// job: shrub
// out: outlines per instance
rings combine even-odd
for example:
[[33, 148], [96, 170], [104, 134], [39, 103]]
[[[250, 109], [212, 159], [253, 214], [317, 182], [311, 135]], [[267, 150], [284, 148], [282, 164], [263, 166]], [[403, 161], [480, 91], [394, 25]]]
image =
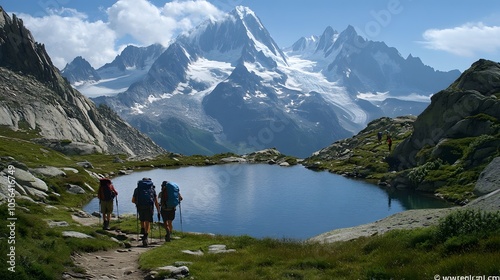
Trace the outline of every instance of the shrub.
[[500, 230], [500, 212], [488, 212], [477, 210], [469, 210], [461, 211], [457, 211], [445, 217], [439, 224], [437, 230], [437, 236], [438, 240], [444, 241], [450, 238], [458, 236], [467, 236], [465, 235], [484, 237]]
[[438, 159], [437, 160], [431, 161], [424, 164], [420, 166], [414, 168], [408, 173], [408, 177], [410, 181], [413, 185], [418, 186], [418, 184], [422, 182], [429, 172], [431, 170], [435, 170], [439, 168], [442, 164], [442, 160]]
[[474, 236], [466, 235], [462, 235], [460, 236], [456, 236], [452, 237], [445, 241], [444, 246], [446, 254], [447, 253], [459, 253], [467, 251], [475, 247], [479, 244], [479, 240], [478, 237]]

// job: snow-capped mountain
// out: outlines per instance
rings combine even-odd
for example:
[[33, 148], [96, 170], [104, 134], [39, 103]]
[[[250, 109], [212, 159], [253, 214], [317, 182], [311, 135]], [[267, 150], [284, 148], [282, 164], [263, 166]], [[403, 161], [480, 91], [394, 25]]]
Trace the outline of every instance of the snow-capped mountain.
[[89, 97], [95, 97], [105, 95], [115, 95], [121, 92], [126, 91], [131, 84], [142, 79], [147, 73], [154, 62], [161, 54], [165, 49], [161, 44], [154, 44], [147, 47], [140, 47], [129, 45], [110, 63], [108, 63], [96, 70], [82, 57], [77, 57], [62, 70], [61, 74], [68, 79], [75, 88]]
[[[168, 150], [188, 154], [206, 154], [229, 151], [241, 153], [274, 146], [287, 155], [307, 156], [339, 139], [347, 137], [363, 128], [367, 122], [384, 114], [382, 102], [375, 104], [360, 98], [364, 96], [389, 97], [419, 95], [428, 96], [449, 84], [461, 73], [457, 72], [438, 72], [411, 57], [405, 59], [400, 56], [396, 49], [387, 47], [384, 43], [367, 41], [360, 37], [351, 26], [339, 33], [329, 26], [320, 36], [299, 39], [291, 48], [283, 50], [276, 44], [269, 33], [252, 10], [240, 6], [221, 19], [207, 21], [187, 34], [179, 36], [154, 62], [142, 78], [117, 95], [95, 98], [96, 103], [107, 103], [129, 122]], [[398, 111], [393, 105], [401, 102], [390, 102], [392, 111]], [[416, 81], [427, 80], [421, 85]]]

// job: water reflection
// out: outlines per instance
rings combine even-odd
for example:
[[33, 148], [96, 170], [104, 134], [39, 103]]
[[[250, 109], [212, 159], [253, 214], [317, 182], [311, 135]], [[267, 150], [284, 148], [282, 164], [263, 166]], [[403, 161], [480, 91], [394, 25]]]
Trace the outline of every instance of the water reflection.
[[[354, 226], [374, 221], [407, 209], [447, 207], [445, 203], [419, 194], [406, 192], [391, 192], [368, 183], [349, 179], [326, 172], [313, 172], [301, 166], [287, 167], [259, 164], [228, 164], [203, 167], [186, 167], [174, 169], [159, 169], [135, 173], [115, 178], [113, 182], [119, 191], [120, 213], [135, 213], [135, 207], [130, 200], [137, 181], [144, 177], [151, 177], [158, 187], [164, 179], [178, 183], [184, 199], [182, 205], [183, 229], [187, 231], [208, 232], [221, 234], [240, 235], [246, 234], [257, 237], [290, 238], [305, 239], [333, 229]], [[94, 200], [84, 208], [89, 212], [98, 211], [98, 201]], [[174, 228], [180, 229], [179, 215], [174, 222]]]

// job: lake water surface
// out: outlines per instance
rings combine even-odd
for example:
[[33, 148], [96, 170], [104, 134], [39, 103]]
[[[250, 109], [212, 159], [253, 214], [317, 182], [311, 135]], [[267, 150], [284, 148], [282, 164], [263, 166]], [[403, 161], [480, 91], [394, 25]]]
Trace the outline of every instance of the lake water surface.
[[[334, 229], [350, 227], [375, 221], [404, 210], [426, 208], [441, 208], [451, 206], [443, 201], [416, 193], [400, 192], [392, 192], [375, 185], [326, 172], [314, 172], [300, 165], [290, 167], [262, 164], [228, 164], [200, 167], [185, 167], [174, 169], [159, 169], [137, 172], [112, 179], [118, 192], [119, 214], [136, 213], [135, 205], [130, 201], [138, 180], [144, 177], [152, 178], [158, 193], [162, 180], [177, 182], [184, 199], [174, 221], [174, 230], [181, 230], [180, 216], [182, 212], [182, 231], [201, 232], [229, 235], [248, 235], [259, 238], [265, 237], [280, 238], [306, 239]], [[98, 200], [94, 199], [83, 209], [88, 212], [98, 211]]]

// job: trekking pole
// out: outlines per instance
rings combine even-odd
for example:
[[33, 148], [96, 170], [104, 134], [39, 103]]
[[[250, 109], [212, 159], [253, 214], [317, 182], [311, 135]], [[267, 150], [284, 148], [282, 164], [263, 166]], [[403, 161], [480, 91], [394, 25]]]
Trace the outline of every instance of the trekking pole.
[[98, 211], [99, 215], [98, 214], [99, 220], [99, 225], [101, 225], [101, 213], [102, 215], [101, 210], [101, 201], [99, 198], [99, 207]]
[[[153, 222], [151, 222], [149, 227], [150, 231], [148, 234], [151, 233], [151, 235], [149, 235], [150, 241], [150, 245], [153, 241], [153, 237], [152, 239], [154, 224], [154, 215], [153, 217]], [[154, 214], [154, 207], [153, 209], [153, 216]]]
[[119, 213], [118, 200], [117, 196], [114, 198], [116, 198], [116, 202], [117, 214], [118, 221], [120, 221]]
[[158, 216], [158, 220], [159, 234], [159, 241], [161, 241], [161, 231], [162, 223], [161, 225], [160, 213]]
[[138, 211], [136, 207], [136, 226], [137, 236], [137, 240], [139, 240], [139, 228], [138, 215]]
[[180, 219], [181, 228], [181, 232], [183, 235], [183, 227], [182, 216], [182, 212], [181, 203], [179, 200]]

